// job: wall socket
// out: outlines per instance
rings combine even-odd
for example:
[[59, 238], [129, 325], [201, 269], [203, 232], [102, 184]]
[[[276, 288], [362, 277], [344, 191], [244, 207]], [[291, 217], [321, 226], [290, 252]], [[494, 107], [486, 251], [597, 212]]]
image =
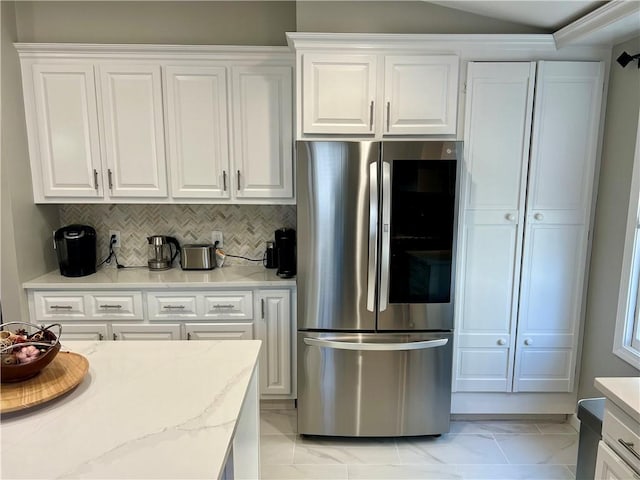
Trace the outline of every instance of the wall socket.
[[108, 240], [110, 243], [112, 236], [116, 235], [115, 236], [115, 242], [113, 245], [114, 248], [119, 248], [120, 246], [120, 231], [113, 230], [109, 230], [109, 240]]
[[221, 248], [223, 247], [223, 235], [221, 231], [212, 231], [211, 234], [211, 240], [214, 245], [217, 240], [218, 242], [218, 247]]

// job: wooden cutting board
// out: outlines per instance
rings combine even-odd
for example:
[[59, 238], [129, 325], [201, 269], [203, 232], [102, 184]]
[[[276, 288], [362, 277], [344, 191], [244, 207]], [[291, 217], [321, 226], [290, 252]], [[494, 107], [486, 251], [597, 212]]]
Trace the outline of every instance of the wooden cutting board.
[[88, 360], [83, 356], [75, 353], [60, 351], [53, 361], [40, 372], [37, 376], [21, 382], [0, 384], [0, 413], [14, 412], [47, 402], [71, 390], [81, 382], [87, 373], [89, 365]]

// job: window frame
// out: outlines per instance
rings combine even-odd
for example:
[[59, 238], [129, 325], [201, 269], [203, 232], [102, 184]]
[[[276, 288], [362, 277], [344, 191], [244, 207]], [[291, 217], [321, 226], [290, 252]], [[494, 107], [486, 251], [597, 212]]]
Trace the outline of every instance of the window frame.
[[621, 278], [613, 346], [613, 353], [640, 371], [640, 112], [639, 114], [632, 177], [626, 226]]

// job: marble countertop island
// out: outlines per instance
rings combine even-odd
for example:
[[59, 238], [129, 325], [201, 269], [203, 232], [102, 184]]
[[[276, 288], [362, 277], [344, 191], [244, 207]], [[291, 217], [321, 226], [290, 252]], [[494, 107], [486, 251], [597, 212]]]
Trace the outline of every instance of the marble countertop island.
[[635, 420], [640, 422], [640, 377], [597, 377], [594, 383], [596, 388], [604, 394], [609, 399], [618, 406]]
[[295, 278], [284, 279], [277, 276], [275, 269], [267, 269], [262, 266], [230, 266], [209, 270], [183, 270], [177, 268], [161, 271], [151, 271], [147, 268], [127, 268], [123, 269], [109, 268], [101, 268], [96, 273], [81, 277], [64, 277], [56, 270], [26, 282], [22, 285], [26, 289], [99, 289], [174, 288], [231, 287], [237, 288], [244, 287], [250, 288], [273, 287], [295, 287], [296, 282]]
[[[256, 423], [258, 414], [257, 365], [260, 341], [249, 340], [199, 342], [173, 341], [138, 342], [64, 342], [62, 350], [79, 353], [89, 360], [89, 372], [80, 385], [69, 393], [48, 403], [19, 412], [2, 415], [1, 424], [1, 478], [107, 478], [114, 479], [137, 478], [156, 479], [219, 478], [223, 476], [226, 462], [233, 445], [236, 464], [235, 440], [239, 433], [246, 442], [245, 410]], [[258, 423], [248, 437], [255, 436], [255, 458], [251, 459], [257, 469]]]

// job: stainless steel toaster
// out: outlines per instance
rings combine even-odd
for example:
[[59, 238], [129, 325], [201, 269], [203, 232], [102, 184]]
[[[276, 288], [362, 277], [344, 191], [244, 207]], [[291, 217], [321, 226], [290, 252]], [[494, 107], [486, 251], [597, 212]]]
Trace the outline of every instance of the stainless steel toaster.
[[216, 268], [216, 261], [215, 248], [213, 244], [186, 244], [181, 247], [181, 268], [184, 270], [210, 270]]

